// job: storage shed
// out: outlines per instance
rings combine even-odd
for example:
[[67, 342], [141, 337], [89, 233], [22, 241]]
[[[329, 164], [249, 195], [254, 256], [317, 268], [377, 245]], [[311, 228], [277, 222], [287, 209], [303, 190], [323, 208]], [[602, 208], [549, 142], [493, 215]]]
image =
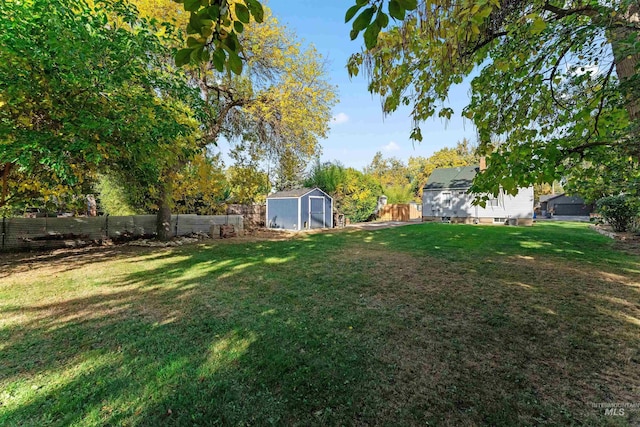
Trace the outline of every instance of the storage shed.
[[266, 207], [266, 224], [268, 228], [292, 230], [299, 230], [325, 228], [333, 228], [333, 199], [327, 194], [318, 188], [302, 188], [299, 189], [277, 192], [267, 196]]

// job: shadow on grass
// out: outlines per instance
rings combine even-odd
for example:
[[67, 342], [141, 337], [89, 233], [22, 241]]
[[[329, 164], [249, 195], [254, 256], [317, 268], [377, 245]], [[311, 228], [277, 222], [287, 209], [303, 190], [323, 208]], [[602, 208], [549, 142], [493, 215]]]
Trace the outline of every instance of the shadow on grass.
[[[639, 317], [637, 275], [621, 271], [620, 266], [631, 268], [638, 261], [595, 245], [587, 251], [577, 248], [564, 233], [508, 235], [484, 234], [481, 228], [456, 229], [414, 226], [410, 236], [403, 229], [303, 236], [289, 241], [200, 246], [111, 260], [128, 265], [128, 271], [114, 271], [108, 282], [76, 295], [29, 304], [0, 306], [0, 315], [15, 317], [0, 333], [0, 383], [5, 388], [0, 397], [0, 425], [128, 425], [293, 424], [301, 425], [476, 424], [506, 425], [557, 424], [629, 424], [638, 419], [630, 416], [612, 420], [589, 406], [590, 402], [629, 402], [640, 379], [640, 326], [632, 322]], [[548, 242], [564, 250], [557, 259], [542, 248], [526, 248], [519, 243], [532, 240]], [[467, 240], [467, 257], [453, 242]], [[433, 247], [438, 244], [452, 249], [445, 257]], [[81, 267], [91, 272], [91, 263]]]

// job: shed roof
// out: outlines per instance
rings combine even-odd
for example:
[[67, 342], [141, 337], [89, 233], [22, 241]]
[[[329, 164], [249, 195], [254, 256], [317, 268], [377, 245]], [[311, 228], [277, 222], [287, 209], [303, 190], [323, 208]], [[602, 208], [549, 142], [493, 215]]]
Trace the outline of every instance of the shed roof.
[[444, 168], [438, 168], [433, 171], [424, 187], [425, 190], [450, 189], [465, 189], [470, 187], [479, 169], [479, 166], [460, 166], [462, 167]]
[[313, 191], [318, 190], [320, 191], [328, 197], [331, 198], [327, 193], [316, 187], [314, 188], [302, 188], [290, 190], [281, 191], [273, 193], [267, 196], [268, 199], [275, 198], [299, 198]]

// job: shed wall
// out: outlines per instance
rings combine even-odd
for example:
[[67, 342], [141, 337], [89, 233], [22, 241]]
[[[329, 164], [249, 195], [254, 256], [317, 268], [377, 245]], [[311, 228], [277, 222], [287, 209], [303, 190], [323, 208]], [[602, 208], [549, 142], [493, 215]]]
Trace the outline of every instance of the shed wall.
[[325, 198], [325, 221], [326, 227], [331, 228], [333, 228], [333, 202], [331, 198]]
[[300, 230], [299, 213], [299, 206], [298, 204], [300, 199], [296, 198], [283, 198], [279, 199], [276, 198], [272, 199], [267, 199], [267, 227], [272, 228], [292, 230]]
[[333, 210], [332, 199], [319, 189], [315, 189], [302, 197], [301, 198], [301, 224], [303, 228], [306, 221], [307, 225], [307, 229], [311, 228], [310, 211], [310, 197], [322, 197], [324, 200], [324, 227], [328, 228], [332, 228]]
[[301, 211], [300, 218], [300, 229], [310, 229], [310, 218], [309, 214], [310, 212], [310, 208], [309, 204], [310, 196], [315, 192], [313, 192], [300, 198], [301, 205], [300, 210]]

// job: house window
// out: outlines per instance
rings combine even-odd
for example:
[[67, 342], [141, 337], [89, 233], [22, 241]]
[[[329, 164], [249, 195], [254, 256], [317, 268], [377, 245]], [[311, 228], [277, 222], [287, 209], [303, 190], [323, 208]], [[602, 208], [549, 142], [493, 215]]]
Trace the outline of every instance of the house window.
[[504, 223], [506, 222], [506, 218], [493, 218], [493, 223]]
[[489, 199], [487, 202], [487, 206], [493, 207], [497, 207], [499, 206], [499, 202], [497, 198], [493, 198], [495, 199]]
[[449, 192], [443, 192], [442, 195], [442, 201], [443, 207], [450, 208], [451, 206], [451, 193]]
[[459, 191], [458, 194], [459, 196], [463, 196], [467, 193], [464, 191]]

